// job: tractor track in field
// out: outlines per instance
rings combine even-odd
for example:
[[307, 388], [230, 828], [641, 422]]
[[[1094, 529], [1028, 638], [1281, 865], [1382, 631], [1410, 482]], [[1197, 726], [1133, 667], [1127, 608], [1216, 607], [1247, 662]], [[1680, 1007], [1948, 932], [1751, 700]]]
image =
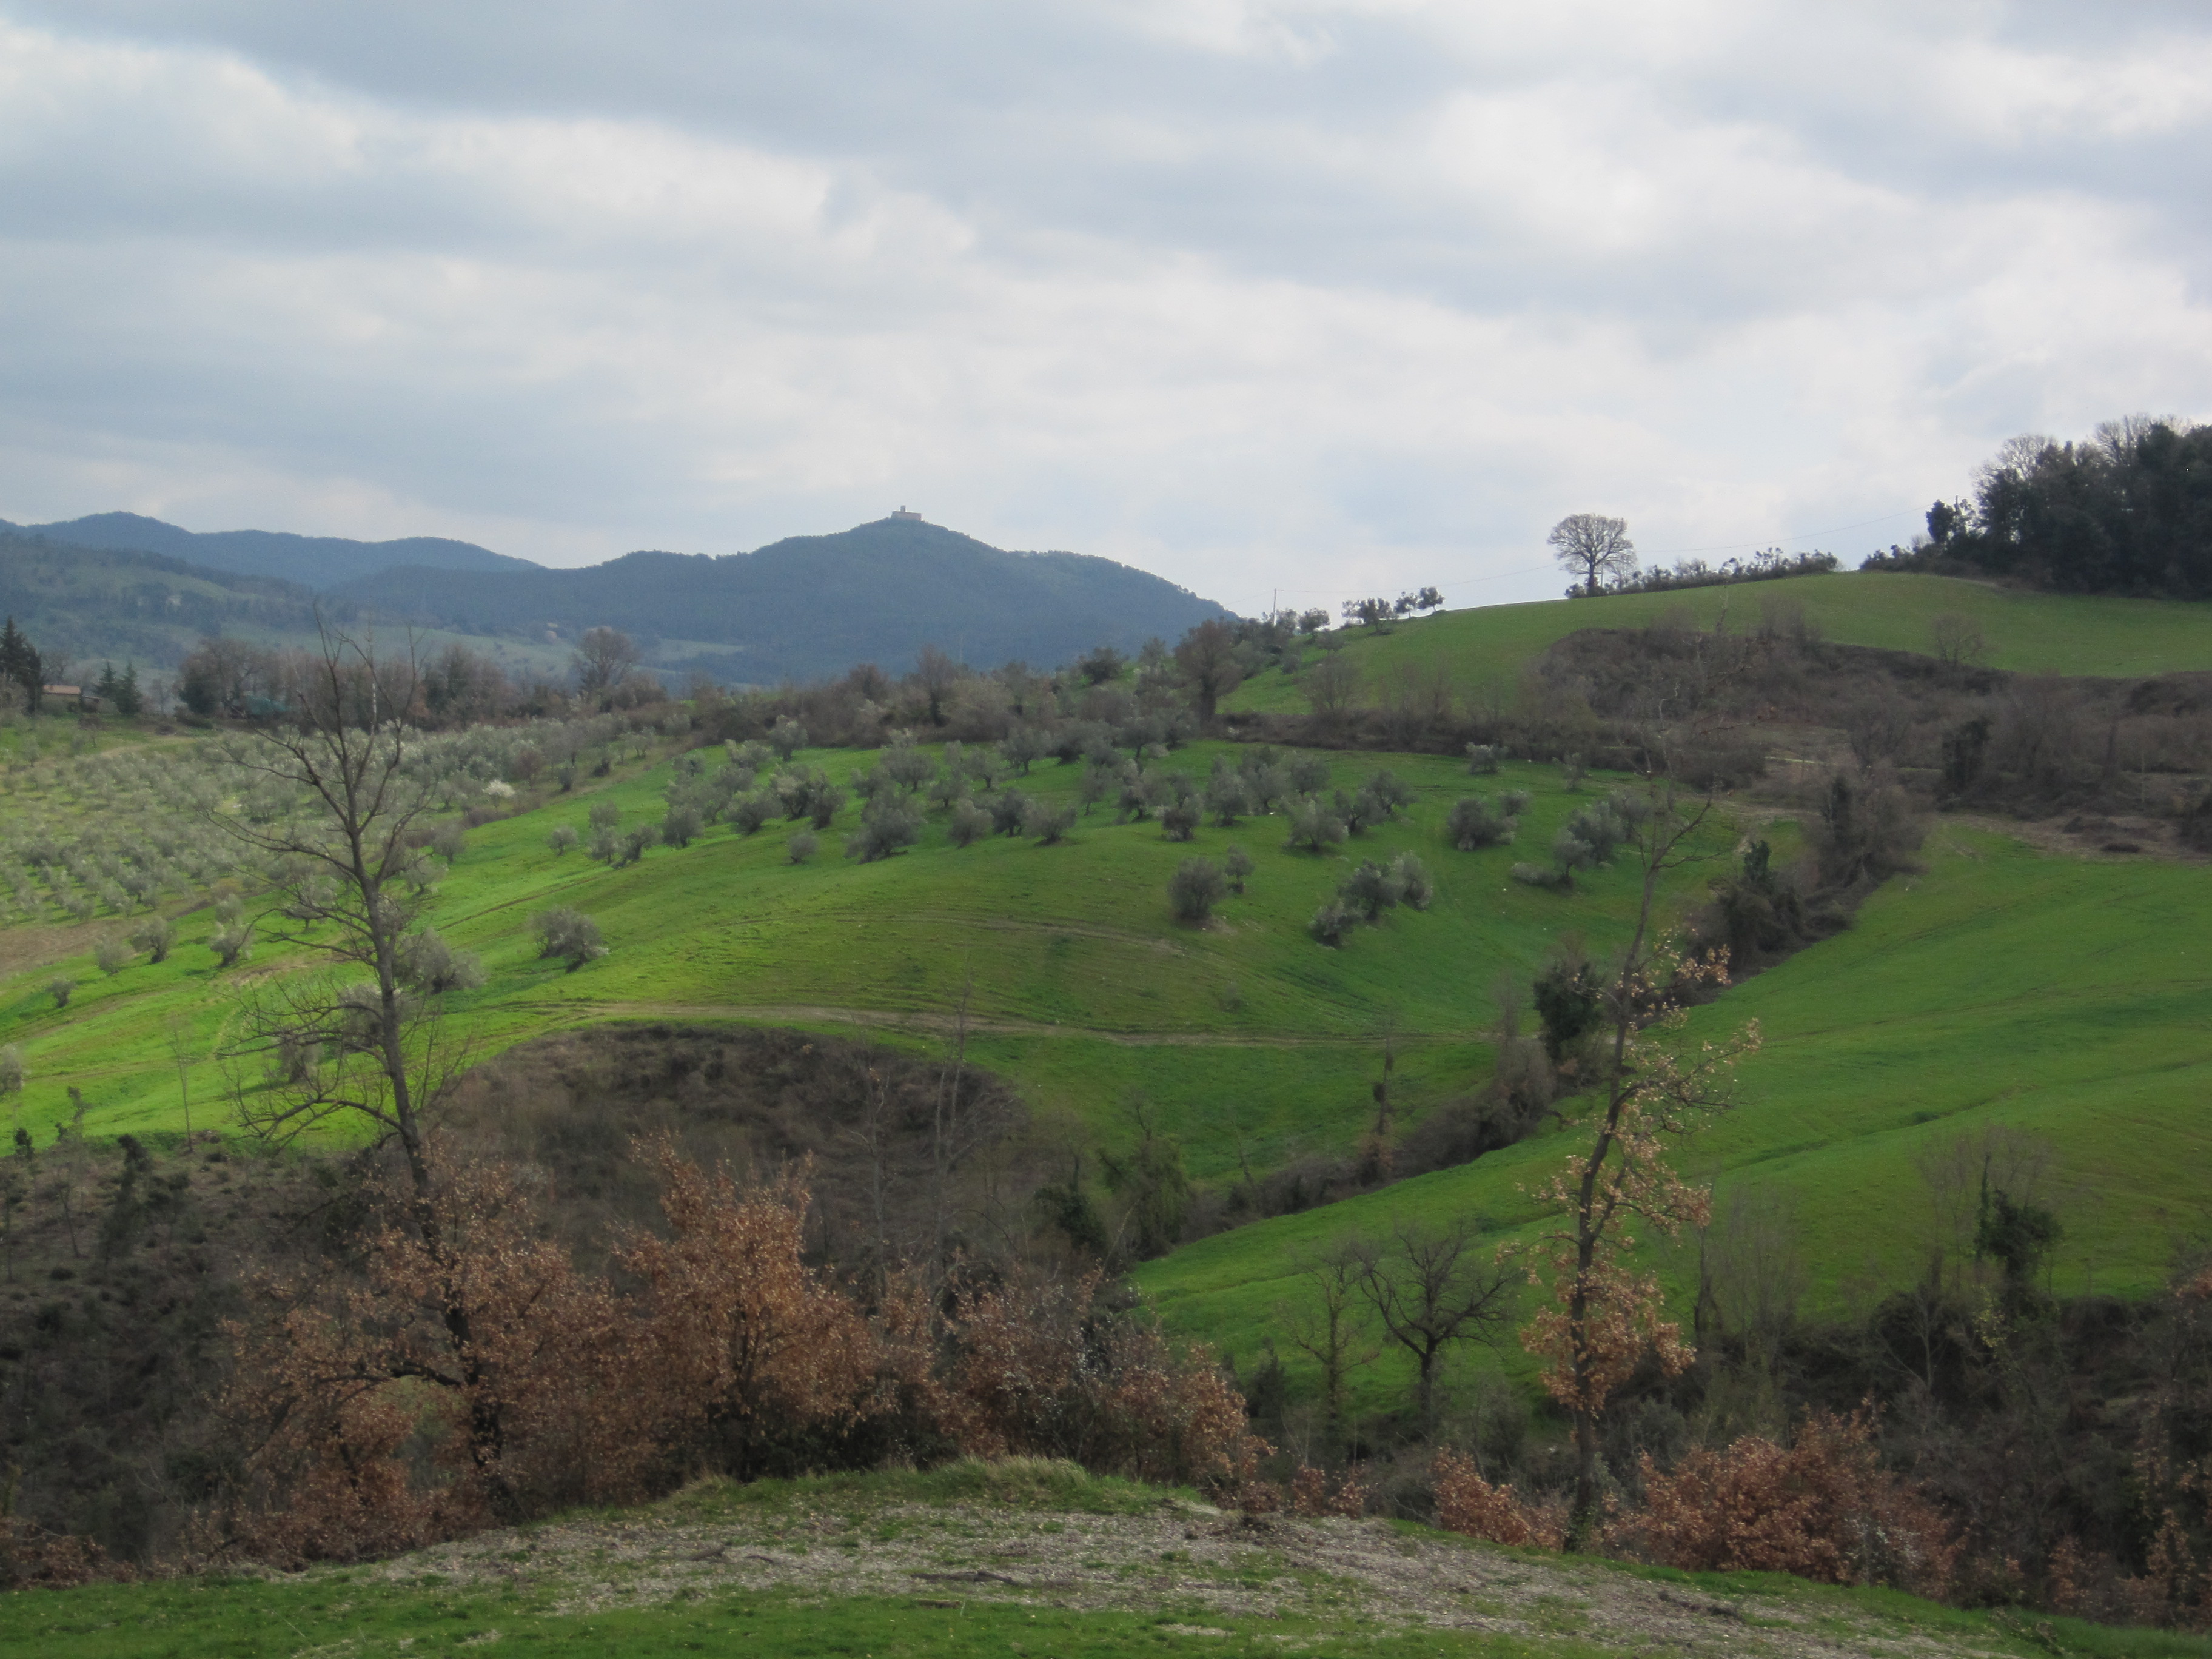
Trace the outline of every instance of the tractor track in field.
[[[963, 1024], [959, 1016], [945, 1012], [871, 1009], [823, 1005], [692, 1004], [651, 1002], [613, 1002], [598, 1005], [595, 1012], [605, 1018], [684, 1020], [728, 1020], [764, 1024], [838, 1023], [878, 1030], [926, 1031], [933, 1035], [957, 1035]], [[1111, 1030], [1051, 1023], [969, 1016], [963, 1023], [967, 1032], [978, 1035], [1088, 1039], [1124, 1046], [1200, 1047], [1287, 1048], [1341, 1046], [1370, 1041], [1361, 1034], [1264, 1036], [1197, 1032]], [[1395, 1040], [1401, 1045], [1479, 1042], [1480, 1034], [1399, 1033]]]

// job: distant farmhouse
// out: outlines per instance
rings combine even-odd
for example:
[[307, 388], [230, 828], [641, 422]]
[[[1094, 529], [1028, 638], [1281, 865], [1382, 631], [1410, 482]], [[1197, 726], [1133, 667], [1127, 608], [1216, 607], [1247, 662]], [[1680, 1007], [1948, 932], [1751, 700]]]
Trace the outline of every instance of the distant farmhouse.
[[75, 703], [79, 712], [96, 712], [100, 703], [97, 693], [88, 692], [79, 686], [72, 684], [46, 684], [41, 687], [42, 698], [65, 703]]

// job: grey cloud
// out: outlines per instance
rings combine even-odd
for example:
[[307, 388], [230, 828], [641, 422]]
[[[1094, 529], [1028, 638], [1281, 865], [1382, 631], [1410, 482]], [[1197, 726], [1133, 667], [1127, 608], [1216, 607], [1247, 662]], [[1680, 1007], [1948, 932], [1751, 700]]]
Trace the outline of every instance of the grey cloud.
[[[2202, 308], [2210, 28], [2186, 7], [2133, 10], [2089, 32], [2075, 8], [1869, 7], [1249, 8], [1249, 27], [1208, 41], [1176, 33], [1199, 9], [1067, 5], [267, 4], [80, 0], [6, 10], [90, 70], [0, 114], [0, 296], [30, 325], [0, 341], [0, 418], [149, 500], [191, 498], [163, 447], [190, 435], [210, 501], [377, 506], [402, 522], [270, 526], [392, 534], [501, 523], [573, 548], [579, 536], [718, 549], [879, 513], [892, 495], [938, 491], [933, 515], [1008, 542], [1118, 552], [1239, 603], [1289, 568], [1326, 586], [1524, 562], [1551, 517], [1599, 500], [1652, 520], [1651, 546], [1761, 537], [1924, 501], [2013, 425], [2055, 427], [2200, 394], [2212, 337]], [[38, 468], [0, 465], [0, 514], [47, 518], [141, 501], [23, 501]]]

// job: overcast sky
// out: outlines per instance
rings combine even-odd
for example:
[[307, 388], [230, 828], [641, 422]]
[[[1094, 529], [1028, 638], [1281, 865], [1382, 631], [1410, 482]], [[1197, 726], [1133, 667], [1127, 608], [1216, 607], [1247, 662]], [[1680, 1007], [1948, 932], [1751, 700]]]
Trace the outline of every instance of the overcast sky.
[[202, 530], [254, 527], [373, 538], [446, 533], [550, 563], [588, 563], [639, 546], [723, 553], [878, 518], [901, 504], [1001, 546], [1098, 552], [1145, 567], [1243, 611], [1436, 582], [1455, 605], [1556, 594], [1543, 533], [1569, 511], [1621, 514], [1647, 557], [1781, 544], [1856, 555], [1901, 538], [2006, 435], [2031, 428], [2069, 437], [2130, 410], [2212, 415], [2212, 10], [2201, 4], [1735, 3], [1260, 3], [1258, 0], [753, 4], [720, 0], [0, 0], [0, 517], [33, 521], [126, 507]]

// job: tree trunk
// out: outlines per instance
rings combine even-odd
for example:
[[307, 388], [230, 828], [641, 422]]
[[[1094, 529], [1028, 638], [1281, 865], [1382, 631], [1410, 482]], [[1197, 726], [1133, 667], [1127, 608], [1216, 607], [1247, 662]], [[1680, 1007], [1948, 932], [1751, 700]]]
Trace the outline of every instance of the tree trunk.
[[1587, 1547], [1595, 1533], [1600, 1502], [1598, 1473], [1599, 1441], [1597, 1416], [1593, 1411], [1577, 1412], [1574, 1423], [1577, 1468], [1575, 1495], [1565, 1547], [1573, 1551]]

